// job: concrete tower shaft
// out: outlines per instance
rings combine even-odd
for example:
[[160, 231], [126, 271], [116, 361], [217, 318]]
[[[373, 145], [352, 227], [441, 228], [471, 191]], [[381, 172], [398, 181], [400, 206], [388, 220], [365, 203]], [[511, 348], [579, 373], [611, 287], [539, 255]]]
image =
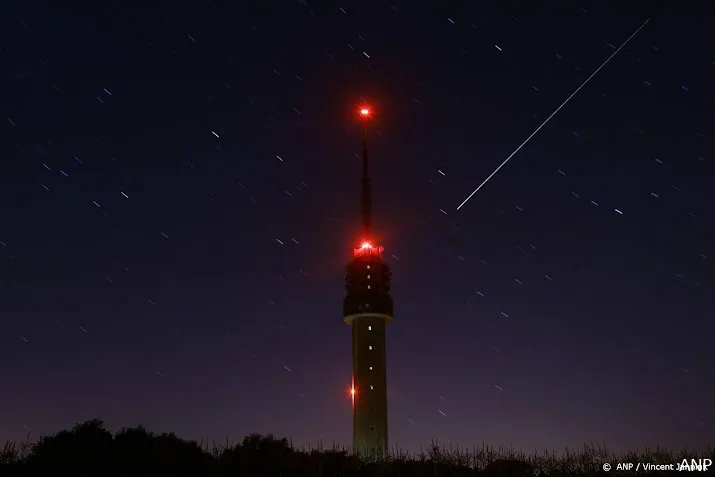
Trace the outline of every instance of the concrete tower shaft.
[[386, 324], [393, 319], [393, 302], [389, 293], [391, 276], [390, 267], [377, 256], [357, 256], [347, 267], [346, 282], [346, 295], [343, 305], [344, 321], [352, 326], [353, 404], [353, 449], [361, 455], [371, 458], [384, 458], [388, 453], [387, 384], [386, 359]]

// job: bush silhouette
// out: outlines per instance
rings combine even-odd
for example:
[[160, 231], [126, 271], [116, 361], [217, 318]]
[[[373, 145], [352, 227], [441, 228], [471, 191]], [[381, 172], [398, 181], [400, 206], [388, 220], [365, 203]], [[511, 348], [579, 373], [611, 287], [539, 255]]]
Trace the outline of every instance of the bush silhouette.
[[[171, 433], [154, 434], [141, 426], [122, 429], [114, 434], [106, 430], [102, 421], [95, 419], [43, 438], [36, 442], [6, 443], [0, 452], [0, 476], [100, 476], [104, 477], [183, 476], [254, 476], [259, 477], [386, 476], [454, 477], [463, 476], [503, 477], [549, 477], [603, 475], [601, 468], [604, 462], [630, 462], [671, 463], [693, 458], [707, 458], [715, 460], [715, 451], [698, 454], [685, 451], [673, 453], [660, 449], [616, 456], [599, 447], [586, 446], [581, 453], [567, 452], [563, 456], [545, 453], [528, 456], [513, 451], [484, 446], [470, 450], [440, 446], [435, 442], [424, 452], [414, 455], [396, 451], [383, 461], [366, 460], [340, 448], [296, 450], [287, 439], [267, 435], [251, 434], [235, 445], [227, 443], [223, 446], [184, 440]], [[656, 473], [638, 472], [640, 476], [663, 475]], [[620, 475], [613, 469], [609, 475]]]
[[95, 419], [75, 426], [71, 431], [62, 431], [50, 437], [43, 437], [34, 447], [26, 462], [39, 471], [76, 472], [84, 473], [93, 472], [102, 472], [112, 461], [113, 435], [105, 429], [102, 420]]
[[114, 455], [115, 467], [121, 475], [140, 475], [144, 474], [161, 475], [167, 472], [173, 474], [194, 472], [196, 476], [211, 468], [214, 463], [212, 458], [203, 451], [196, 442], [182, 440], [172, 433], [155, 435], [141, 426], [131, 429], [124, 428], [114, 436]]

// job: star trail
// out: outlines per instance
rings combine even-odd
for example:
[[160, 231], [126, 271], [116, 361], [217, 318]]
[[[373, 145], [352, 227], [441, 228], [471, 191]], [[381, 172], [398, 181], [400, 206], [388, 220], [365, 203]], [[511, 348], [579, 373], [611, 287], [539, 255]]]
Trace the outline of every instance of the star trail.
[[[570, 95], [536, 128], [532, 134], [527, 137], [493, 172], [457, 207], [457, 211], [463, 206], [503, 167], [511, 160], [513, 156], [537, 134], [541, 128], [547, 124], [549, 120], [555, 116], [592, 78], [634, 37], [638, 34], [638, 32], [651, 20], [648, 19], [614, 52], [588, 77]], [[574, 132], [572, 133], [578, 137], [578, 133]], [[557, 56], [561, 59], [560, 55]]]
[[[601, 441], [614, 451], [655, 446], [701, 448], [715, 441], [714, 309], [715, 167], [713, 128], [715, 65], [705, 15], [622, 2], [555, 2], [541, 7], [524, 2], [487, 4], [278, 0], [242, 3], [215, 1], [130, 4], [109, 1], [79, 8], [60, 2], [10, 2], [2, 7], [0, 42], [0, 298], [0, 442], [51, 433], [98, 416], [112, 429], [139, 424], [192, 439], [237, 439], [254, 432], [290, 437], [295, 444], [351, 442], [351, 336], [341, 317], [345, 270], [359, 227], [362, 126], [354, 115], [360, 104], [369, 104], [374, 118], [368, 127], [376, 238], [392, 271], [395, 318], [387, 330], [387, 371], [390, 444], [412, 452], [436, 440], [467, 446], [486, 444], [556, 450]], [[498, 175], [494, 169], [525, 136], [529, 144]], [[463, 197], [486, 177], [490, 184], [476, 196]]]

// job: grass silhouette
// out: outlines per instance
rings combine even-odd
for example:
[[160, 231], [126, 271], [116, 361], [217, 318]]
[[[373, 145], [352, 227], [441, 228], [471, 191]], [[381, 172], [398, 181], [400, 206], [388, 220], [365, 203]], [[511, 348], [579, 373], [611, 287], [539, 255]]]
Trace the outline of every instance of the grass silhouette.
[[[469, 449], [439, 446], [436, 442], [418, 454], [408, 454], [395, 449], [389, 458], [378, 462], [366, 456], [356, 456], [343, 449], [335, 448], [295, 449], [287, 438], [279, 439], [271, 435], [251, 434], [237, 444], [187, 441], [171, 433], [154, 434], [143, 427], [125, 428], [114, 434], [105, 429], [102, 421], [96, 419], [32, 442], [30, 436], [23, 442], [6, 444], [0, 452], [0, 476], [51, 476], [56, 475], [124, 477], [195, 475], [276, 477], [371, 476], [458, 476], [521, 477], [530, 476], [569, 477], [599, 475], [627, 475], [615, 470], [615, 464], [621, 462], [672, 464], [687, 459], [709, 458], [715, 460], [715, 448], [700, 454], [688, 451], [672, 452], [661, 449], [637, 451], [622, 455], [614, 455], [602, 447], [586, 446], [579, 452], [567, 451], [563, 454], [548, 453], [527, 455], [516, 451], [485, 446]], [[610, 473], [602, 472], [604, 462], [610, 462], [614, 467]], [[662, 471], [649, 473], [641, 471], [638, 476], [665, 475]]]

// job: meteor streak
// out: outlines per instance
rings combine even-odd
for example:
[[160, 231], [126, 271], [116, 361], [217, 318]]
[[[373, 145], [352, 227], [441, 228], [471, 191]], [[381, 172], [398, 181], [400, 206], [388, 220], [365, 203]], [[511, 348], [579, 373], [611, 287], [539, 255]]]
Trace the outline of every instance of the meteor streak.
[[456, 209], [457, 211], [462, 207], [489, 181], [502, 167], [508, 163], [511, 159], [543, 126], [561, 109], [615, 56], [626, 44], [640, 32], [650, 20], [649, 17], [632, 35], [625, 40], [617, 50], [612, 54], [562, 103], [549, 117], [545, 119], [537, 129], [533, 132], [481, 183]]

